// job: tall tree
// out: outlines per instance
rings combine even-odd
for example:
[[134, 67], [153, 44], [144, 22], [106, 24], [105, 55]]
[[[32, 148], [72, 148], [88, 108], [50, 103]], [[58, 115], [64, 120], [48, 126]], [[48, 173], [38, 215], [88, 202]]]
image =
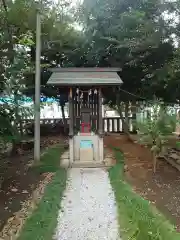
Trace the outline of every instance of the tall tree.
[[[120, 74], [124, 83], [122, 87], [125, 92], [118, 89], [110, 90], [104, 92], [107, 102], [118, 109], [121, 116], [123, 110], [120, 103], [122, 101], [126, 102], [140, 100], [142, 98], [149, 99], [153, 99], [155, 94], [158, 97], [165, 97], [163, 94], [164, 84], [160, 78], [160, 74], [166, 65], [173, 57], [174, 48], [172, 38], [171, 38], [174, 28], [164, 19], [164, 13], [172, 10], [172, 4], [157, 0], [151, 0], [147, 1], [141, 0], [121, 0], [123, 1], [114, 0], [110, 1], [106, 0], [84, 0], [83, 4], [80, 6], [78, 14], [80, 20], [84, 27], [84, 33], [87, 38], [86, 46], [88, 44], [84, 63], [93, 66], [97, 66], [120, 67], [122, 70]], [[127, 130], [126, 123], [123, 121], [125, 129]], [[136, 96], [141, 96], [140, 99]]]
[[[122, 68], [121, 76], [124, 82], [123, 89], [133, 93], [152, 98], [152, 94], [150, 91], [151, 81], [155, 75], [156, 70], [159, 70], [168, 61], [172, 58], [173, 48], [171, 37], [172, 31], [171, 27], [164, 21], [163, 13], [169, 9], [169, 6], [159, 0], [141, 1], [134, 0], [120, 1], [114, 0], [110, 1], [92, 0], [94, 1], [85, 0], [81, 7], [80, 11], [85, 33], [89, 42], [88, 60], [90, 61], [90, 65], [99, 66], [114, 66]], [[124, 99], [127, 95], [121, 94], [123, 98]], [[148, 84], [148, 88], [144, 87]], [[128, 96], [129, 101], [130, 96]]]

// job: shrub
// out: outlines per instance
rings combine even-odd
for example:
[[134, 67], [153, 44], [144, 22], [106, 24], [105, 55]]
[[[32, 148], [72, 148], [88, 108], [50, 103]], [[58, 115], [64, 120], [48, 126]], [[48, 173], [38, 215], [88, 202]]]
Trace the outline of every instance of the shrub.
[[165, 145], [167, 141], [167, 137], [171, 134], [173, 130], [174, 124], [172, 120], [172, 116], [171, 116], [167, 113], [166, 109], [162, 103], [158, 103], [160, 104], [155, 104], [153, 107], [153, 112], [152, 116], [142, 121], [137, 123], [137, 131], [139, 138], [139, 142], [150, 146], [153, 154], [153, 167], [155, 173], [156, 171], [157, 159], [162, 152], [163, 152]]
[[[68, 135], [69, 130], [69, 126], [65, 126], [60, 123], [47, 123], [45, 124], [41, 124], [40, 126], [40, 130], [41, 136], [58, 135]], [[25, 126], [27, 134], [33, 136], [34, 136], [34, 123], [30, 123], [32, 124], [29, 124]]]

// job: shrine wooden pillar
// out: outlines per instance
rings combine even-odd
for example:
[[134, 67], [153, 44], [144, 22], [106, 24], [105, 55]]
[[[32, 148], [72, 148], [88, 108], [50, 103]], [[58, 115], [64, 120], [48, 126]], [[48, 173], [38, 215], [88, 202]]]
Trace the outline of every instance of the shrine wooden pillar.
[[[104, 129], [102, 109], [102, 89], [113, 86], [119, 86], [123, 83], [118, 74], [122, 70], [118, 68], [54, 68], [49, 71], [53, 72], [48, 81], [48, 84], [59, 86], [63, 88], [68, 87], [69, 109], [69, 145], [68, 162], [69, 166], [78, 166], [82, 167], [89, 166], [87, 167], [97, 166], [100, 164], [104, 164], [104, 142], [103, 144]], [[79, 125], [81, 123], [84, 134], [81, 131]]]
[[98, 112], [98, 132], [100, 137], [103, 137], [104, 133], [103, 124], [102, 107], [102, 91], [100, 87], [99, 89], [99, 93], [98, 97], [99, 95], [98, 104], [99, 102], [98, 107], [99, 105]]
[[73, 103], [72, 90], [72, 86], [69, 90], [69, 136], [72, 137], [73, 137], [74, 133], [73, 128]]
[[98, 107], [99, 105], [98, 112], [98, 124], [99, 140], [99, 161], [102, 162], [104, 161], [104, 148], [103, 139], [104, 133], [103, 124], [102, 109], [102, 90], [100, 86], [99, 91], [98, 104], [99, 102]]
[[73, 124], [74, 120], [73, 119], [73, 98], [72, 87], [70, 87], [69, 92], [69, 150], [70, 164], [72, 164], [74, 160], [74, 141], [73, 139], [74, 133], [73, 129], [74, 131]]

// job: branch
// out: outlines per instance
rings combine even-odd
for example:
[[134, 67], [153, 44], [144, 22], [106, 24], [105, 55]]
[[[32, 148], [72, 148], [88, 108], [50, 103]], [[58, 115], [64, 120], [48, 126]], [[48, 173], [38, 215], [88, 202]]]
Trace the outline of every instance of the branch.
[[4, 9], [7, 15], [8, 12], [6, 2], [5, 0], [2, 0], [2, 2]]
[[[12, 36], [11, 29], [9, 25], [8, 18], [8, 8], [6, 2], [6, 0], [2, 0], [2, 4], [5, 12], [5, 19], [7, 27], [8, 37], [9, 35], [10, 48], [13, 53], [13, 41]], [[13, 55], [11, 61], [13, 61], [14, 57], [13, 59]]]

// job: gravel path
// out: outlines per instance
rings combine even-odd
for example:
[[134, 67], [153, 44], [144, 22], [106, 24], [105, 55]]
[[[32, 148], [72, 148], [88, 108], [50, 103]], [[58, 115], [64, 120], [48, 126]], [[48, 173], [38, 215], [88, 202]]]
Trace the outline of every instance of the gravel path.
[[108, 173], [101, 169], [81, 169], [75, 168], [69, 170], [69, 177], [65, 193], [61, 205], [62, 209], [59, 213], [55, 239], [58, 240], [121, 240], [118, 236], [118, 228], [116, 208], [113, 192], [108, 177]]

